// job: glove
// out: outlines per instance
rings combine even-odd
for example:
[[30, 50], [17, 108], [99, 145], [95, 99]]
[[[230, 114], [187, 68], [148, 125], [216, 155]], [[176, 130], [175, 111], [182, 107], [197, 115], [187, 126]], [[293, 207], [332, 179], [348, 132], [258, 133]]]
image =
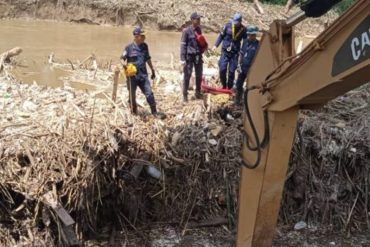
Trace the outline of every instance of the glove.
[[151, 78], [153, 81], [156, 77], [154, 69], [152, 72]]
[[241, 64], [238, 64], [237, 71], [239, 74], [242, 72], [241, 68]]

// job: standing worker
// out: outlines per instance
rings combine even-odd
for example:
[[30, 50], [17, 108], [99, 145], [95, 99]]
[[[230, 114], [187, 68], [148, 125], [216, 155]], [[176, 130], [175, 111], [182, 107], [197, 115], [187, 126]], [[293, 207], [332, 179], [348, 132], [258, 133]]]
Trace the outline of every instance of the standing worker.
[[152, 72], [151, 77], [152, 81], [156, 78], [154, 68], [152, 64], [148, 46], [145, 42], [145, 32], [142, 28], [136, 27], [133, 31], [134, 41], [125, 47], [121, 57], [121, 61], [126, 71], [126, 76], [128, 80], [128, 84], [129, 92], [132, 97], [130, 104], [132, 108], [132, 112], [137, 115], [137, 107], [135, 99], [136, 91], [137, 87], [139, 87], [145, 96], [151, 110], [151, 113], [156, 117], [162, 118], [162, 114], [158, 114], [156, 106], [156, 102], [151, 88], [147, 70], [146, 65], [147, 62]]
[[200, 24], [200, 20], [201, 16], [196, 12], [192, 13], [190, 18], [192, 24], [188, 27], [183, 30], [181, 40], [181, 55], [180, 53], [181, 64], [183, 67], [183, 73], [184, 73], [182, 93], [183, 93], [183, 101], [186, 102], [188, 101], [188, 94], [189, 84], [193, 68], [195, 68], [195, 79], [196, 83], [195, 98], [199, 100], [202, 96], [201, 91], [201, 83], [202, 79], [203, 67], [202, 53], [206, 51], [208, 47], [208, 45], [201, 31]]
[[247, 31], [247, 38], [243, 40], [243, 45], [240, 52], [240, 60], [238, 68], [238, 72], [239, 72], [238, 78], [236, 82], [236, 90], [235, 103], [236, 105], [240, 105], [241, 103], [243, 91], [243, 85], [253, 61], [254, 58], [258, 49], [259, 43], [259, 42], [256, 38], [257, 32], [259, 31], [258, 27], [254, 26], [248, 26]]
[[235, 73], [238, 63], [238, 57], [241, 45], [241, 42], [246, 36], [245, 28], [242, 24], [242, 17], [240, 13], [235, 13], [233, 20], [228, 22], [220, 33], [212, 50], [215, 50], [222, 42], [222, 46], [221, 55], [219, 62], [219, 70], [220, 78], [223, 88], [231, 89], [234, 83]]

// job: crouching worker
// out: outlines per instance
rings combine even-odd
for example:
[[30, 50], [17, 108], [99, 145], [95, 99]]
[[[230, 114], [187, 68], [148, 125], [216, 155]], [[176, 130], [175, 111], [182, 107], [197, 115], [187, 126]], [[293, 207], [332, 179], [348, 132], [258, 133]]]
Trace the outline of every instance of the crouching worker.
[[130, 97], [133, 100], [130, 100], [131, 109], [134, 114], [137, 114], [137, 107], [135, 98], [136, 92], [138, 86], [142, 92], [145, 96], [151, 110], [151, 113], [156, 117], [162, 118], [165, 116], [162, 114], [157, 112], [156, 103], [151, 87], [146, 66], [147, 63], [151, 70], [151, 80], [155, 79], [155, 73], [154, 68], [152, 64], [148, 46], [145, 42], [145, 34], [144, 30], [139, 27], [136, 27], [133, 32], [134, 37], [134, 41], [125, 47], [121, 57], [121, 61], [125, 69]]
[[243, 40], [243, 44], [240, 52], [240, 56], [238, 70], [239, 74], [236, 83], [236, 89], [235, 104], [240, 106], [241, 102], [243, 93], [243, 86], [244, 82], [246, 79], [254, 58], [258, 49], [259, 43], [259, 42], [256, 38], [257, 32], [259, 31], [257, 27], [255, 26], [249, 26], [247, 29], [247, 38]]

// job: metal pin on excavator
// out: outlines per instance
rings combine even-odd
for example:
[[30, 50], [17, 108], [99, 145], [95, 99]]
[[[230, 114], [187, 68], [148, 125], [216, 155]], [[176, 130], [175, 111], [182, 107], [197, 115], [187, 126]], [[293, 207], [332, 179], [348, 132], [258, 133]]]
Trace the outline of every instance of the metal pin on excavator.
[[298, 55], [295, 54], [294, 35], [294, 26], [307, 17], [317, 17], [322, 15], [334, 6], [339, 0], [308, 0], [301, 6], [302, 10], [285, 21], [277, 20], [271, 24], [269, 31], [264, 32], [259, 50], [256, 56], [247, 79], [247, 87], [244, 97], [245, 108], [244, 119], [244, 138], [242, 152], [244, 166], [241, 174], [237, 247], [262, 247], [271, 246], [276, 227], [283, 189], [298, 116], [299, 109], [303, 109], [320, 107], [328, 101], [350, 90], [370, 81], [370, 0], [358, 0], [341, 16]]

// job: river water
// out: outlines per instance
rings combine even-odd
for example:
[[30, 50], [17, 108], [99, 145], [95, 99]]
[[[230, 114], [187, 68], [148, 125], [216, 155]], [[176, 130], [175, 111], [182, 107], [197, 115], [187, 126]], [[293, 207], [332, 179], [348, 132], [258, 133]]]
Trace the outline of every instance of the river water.
[[[19, 20], [0, 20], [0, 53], [17, 46], [23, 48], [23, 53], [15, 59], [20, 62], [20, 66], [15, 69], [14, 74], [20, 79], [28, 83], [35, 81], [39, 84], [53, 86], [59, 85], [56, 81], [66, 72], [56, 69], [51, 69], [47, 63], [49, 54], [54, 53], [56, 61], [64, 63], [69, 59], [74, 62], [78, 60], [81, 61], [93, 53], [96, 55], [98, 61], [107, 61], [112, 60], [112, 64], [118, 63], [120, 55], [124, 47], [133, 40], [132, 29], [128, 27], [102, 26], [51, 21]], [[146, 30], [147, 34], [146, 42], [148, 43], [153, 62], [170, 63], [172, 57], [179, 59], [181, 33], [177, 32], [157, 31]], [[211, 45], [216, 38], [216, 34], [205, 35]]]
[[[0, 53], [17, 46], [21, 47], [23, 51], [16, 59], [19, 65], [12, 71], [17, 78], [27, 83], [37, 82], [38, 84], [52, 86], [63, 86], [61, 78], [67, 74], [67, 72], [56, 68], [51, 68], [48, 63], [48, 56], [53, 52], [58, 63], [67, 63], [67, 58], [75, 63], [84, 59], [94, 53], [96, 56], [98, 63], [107, 62], [111, 60], [113, 65], [119, 63], [119, 58], [124, 47], [133, 40], [132, 27], [103, 26], [62, 22], [38, 20], [0, 20]], [[181, 32], [156, 31], [147, 30], [147, 36], [146, 43], [148, 43], [153, 62], [159, 62], [163, 64], [169, 64], [172, 59], [179, 59]], [[212, 45], [216, 39], [217, 34], [205, 34], [209, 44]], [[302, 38], [305, 47], [312, 39], [311, 38]], [[78, 85], [73, 87], [81, 88]]]

